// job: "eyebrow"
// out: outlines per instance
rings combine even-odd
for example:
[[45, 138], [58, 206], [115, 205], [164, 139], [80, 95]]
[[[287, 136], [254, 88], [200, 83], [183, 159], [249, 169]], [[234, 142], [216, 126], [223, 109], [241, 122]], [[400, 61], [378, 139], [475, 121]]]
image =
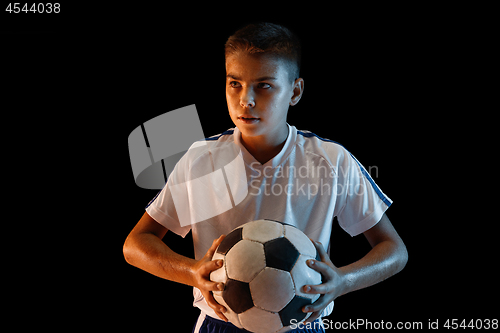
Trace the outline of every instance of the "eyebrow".
[[[254, 81], [273, 81], [277, 80], [277, 78], [270, 76], [265, 76], [263, 77], [258, 78]], [[242, 81], [242, 79], [237, 76], [230, 73], [226, 75], [226, 78], [230, 78], [238, 81]]]

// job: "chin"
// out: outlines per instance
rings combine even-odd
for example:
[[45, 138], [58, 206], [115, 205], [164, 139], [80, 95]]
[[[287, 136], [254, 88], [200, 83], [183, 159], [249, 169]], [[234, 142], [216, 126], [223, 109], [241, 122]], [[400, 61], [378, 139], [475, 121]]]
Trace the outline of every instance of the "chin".
[[259, 136], [263, 134], [265, 131], [265, 130], [261, 128], [257, 128], [256, 129], [254, 125], [253, 128], [250, 126], [243, 125], [238, 125], [237, 127], [244, 136], [249, 137]]

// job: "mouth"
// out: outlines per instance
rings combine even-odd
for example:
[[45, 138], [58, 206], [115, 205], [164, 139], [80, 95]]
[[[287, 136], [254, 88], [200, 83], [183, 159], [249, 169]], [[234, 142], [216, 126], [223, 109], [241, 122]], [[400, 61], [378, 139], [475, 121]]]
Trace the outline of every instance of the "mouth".
[[259, 120], [260, 122], [260, 118], [255, 117], [248, 115], [241, 115], [243, 116], [239, 116], [238, 119], [239, 121], [245, 124], [253, 124], [258, 122]]

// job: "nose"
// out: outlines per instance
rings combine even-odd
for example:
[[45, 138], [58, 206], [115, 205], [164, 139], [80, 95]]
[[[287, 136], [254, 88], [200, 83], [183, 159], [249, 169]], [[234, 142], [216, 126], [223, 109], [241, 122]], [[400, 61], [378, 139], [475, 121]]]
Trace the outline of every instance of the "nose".
[[243, 90], [241, 95], [240, 98], [240, 105], [245, 108], [251, 108], [255, 107], [255, 100], [254, 95], [252, 89], [248, 89], [248, 88]]

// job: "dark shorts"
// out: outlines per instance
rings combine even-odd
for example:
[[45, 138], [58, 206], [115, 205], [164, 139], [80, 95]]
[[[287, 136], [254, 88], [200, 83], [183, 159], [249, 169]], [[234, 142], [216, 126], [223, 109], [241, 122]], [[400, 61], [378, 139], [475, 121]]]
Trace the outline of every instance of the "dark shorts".
[[[228, 322], [227, 323], [221, 320], [215, 319], [209, 316], [206, 316], [204, 321], [201, 326], [199, 333], [248, 333], [248, 331], [240, 329], [234, 325]], [[314, 327], [308, 329], [305, 325], [303, 329], [296, 329], [286, 333], [323, 333], [325, 332], [320, 323], [319, 318], [313, 323], [306, 326], [310, 327]], [[194, 327], [193, 330], [194, 333]]]

